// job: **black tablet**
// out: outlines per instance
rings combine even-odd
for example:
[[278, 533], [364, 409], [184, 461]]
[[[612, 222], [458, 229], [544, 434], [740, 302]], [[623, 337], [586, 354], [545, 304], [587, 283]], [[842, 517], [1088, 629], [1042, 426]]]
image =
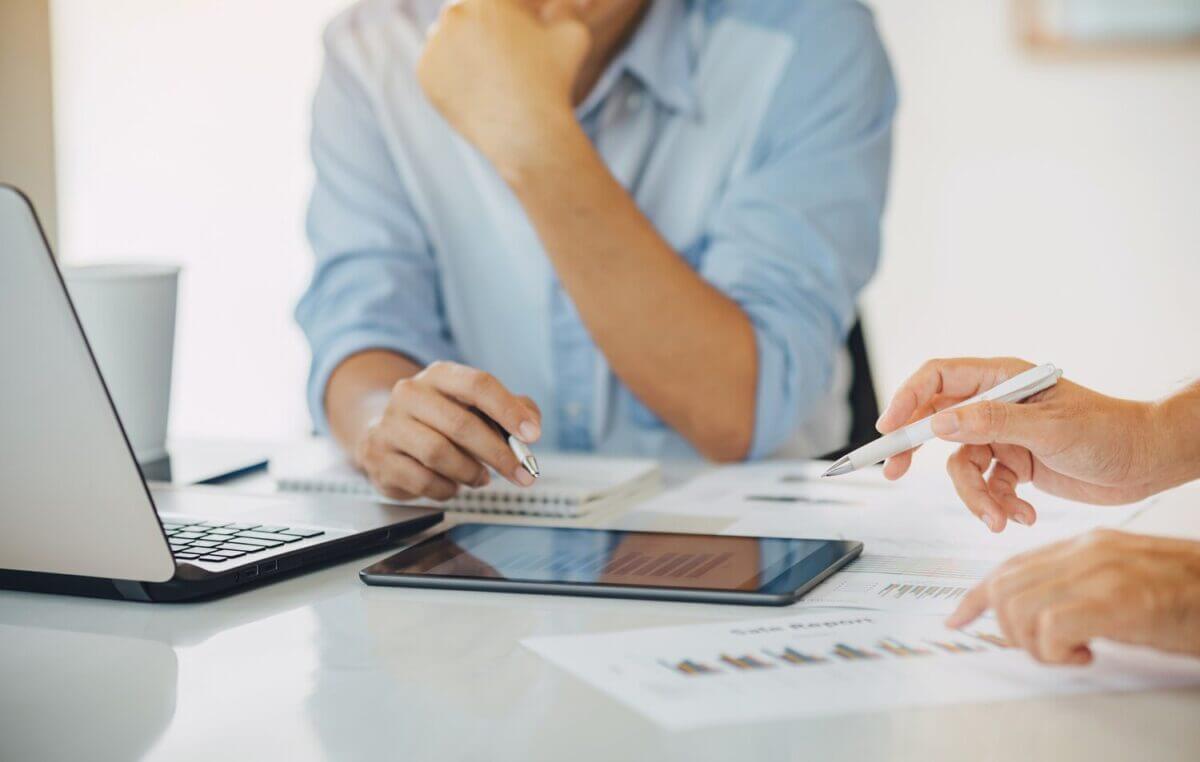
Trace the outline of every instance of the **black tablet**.
[[509, 525], [460, 524], [364, 569], [359, 576], [368, 584], [379, 585], [765, 605], [785, 605], [795, 601], [822, 580], [860, 554], [863, 544], [852, 541], [748, 537]]

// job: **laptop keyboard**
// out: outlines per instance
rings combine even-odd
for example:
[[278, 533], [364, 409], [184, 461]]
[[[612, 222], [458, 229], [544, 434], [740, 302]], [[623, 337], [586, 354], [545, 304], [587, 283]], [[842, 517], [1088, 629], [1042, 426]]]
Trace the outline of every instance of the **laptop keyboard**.
[[196, 560], [213, 563], [222, 563], [305, 540], [325, 534], [322, 530], [296, 529], [283, 526], [213, 521], [188, 521], [176, 519], [163, 519], [162, 523], [175, 558], [179, 560]]

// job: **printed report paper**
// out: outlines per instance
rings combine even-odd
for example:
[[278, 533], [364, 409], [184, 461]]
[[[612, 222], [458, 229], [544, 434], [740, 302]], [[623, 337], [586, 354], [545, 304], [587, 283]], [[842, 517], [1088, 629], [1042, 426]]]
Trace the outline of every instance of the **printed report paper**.
[[995, 701], [1044, 695], [1135, 690], [1200, 683], [1200, 661], [1100, 643], [1095, 664], [1085, 668], [1041, 666], [1025, 653], [1009, 646], [991, 623], [983, 622], [962, 631], [948, 630], [932, 617], [855, 611], [832, 613], [812, 613], [751, 621], [726, 622], [609, 633], [533, 638], [522, 641], [526, 647], [661, 725], [677, 729], [795, 717], [868, 712], [900, 707]]
[[805, 595], [796, 607], [846, 607], [929, 615], [946, 616], [956, 609], [963, 596], [982, 579], [994, 564], [990, 562], [947, 558], [925, 558], [864, 554]]

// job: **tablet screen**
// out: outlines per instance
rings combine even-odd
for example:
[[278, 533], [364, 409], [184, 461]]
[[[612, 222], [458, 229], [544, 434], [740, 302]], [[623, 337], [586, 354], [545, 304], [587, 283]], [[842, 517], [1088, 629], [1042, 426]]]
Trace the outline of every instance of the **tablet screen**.
[[800, 586], [846, 555], [853, 543], [839, 541], [725, 536], [566, 528], [468, 524], [456, 526], [435, 537], [372, 566], [365, 573], [372, 575], [411, 575], [534, 582], [548, 582], [726, 591], [785, 592]]

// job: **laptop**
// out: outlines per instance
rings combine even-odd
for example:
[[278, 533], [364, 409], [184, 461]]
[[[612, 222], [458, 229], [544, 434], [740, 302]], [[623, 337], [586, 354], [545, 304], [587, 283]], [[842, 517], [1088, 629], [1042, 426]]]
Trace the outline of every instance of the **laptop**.
[[29, 199], [13, 187], [0, 184], [0, 588], [146, 601], [177, 601], [224, 593], [411, 537], [442, 520], [442, 511], [370, 501], [308, 497], [236, 495], [218, 487], [182, 487], [145, 482]]

